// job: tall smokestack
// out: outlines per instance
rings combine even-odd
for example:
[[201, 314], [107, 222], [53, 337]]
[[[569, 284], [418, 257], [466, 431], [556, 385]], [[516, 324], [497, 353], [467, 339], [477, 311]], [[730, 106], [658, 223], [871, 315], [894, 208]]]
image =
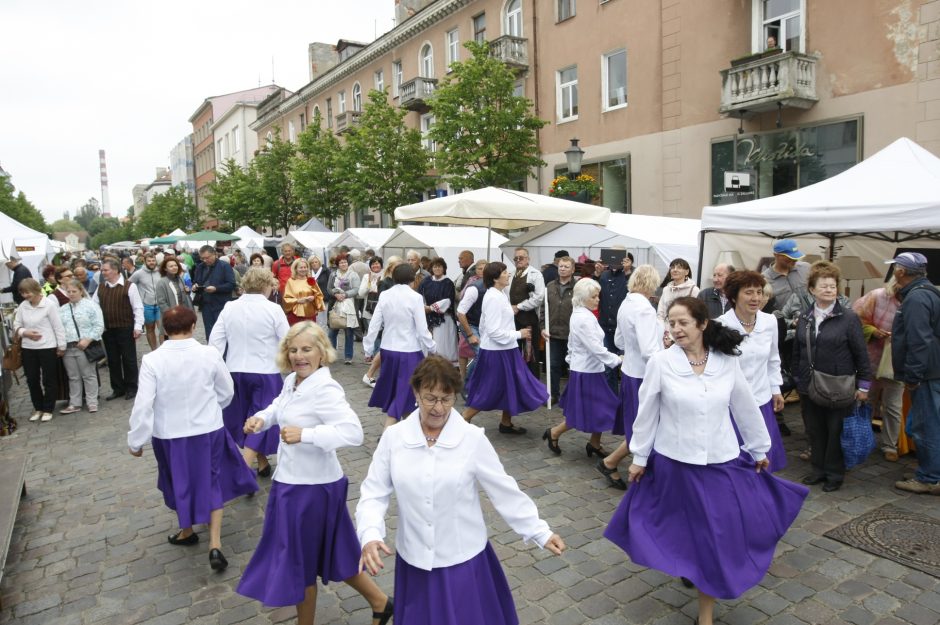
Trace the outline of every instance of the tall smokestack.
[[100, 177], [102, 201], [101, 200], [102, 214], [103, 217], [110, 217], [110, 204], [107, 175], [105, 151], [102, 148], [99, 152], [99, 161]]

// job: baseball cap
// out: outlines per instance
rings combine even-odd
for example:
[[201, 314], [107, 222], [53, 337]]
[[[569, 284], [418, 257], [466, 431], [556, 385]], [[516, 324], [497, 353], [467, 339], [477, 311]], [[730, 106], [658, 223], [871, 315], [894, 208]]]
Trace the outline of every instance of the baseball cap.
[[775, 242], [773, 246], [773, 253], [783, 255], [795, 260], [802, 258], [805, 254], [799, 250], [796, 241], [792, 239], [783, 239]]
[[921, 270], [926, 268], [927, 264], [927, 258], [922, 254], [915, 252], [905, 252], [890, 260], [886, 260], [884, 264], [897, 264], [904, 268]]

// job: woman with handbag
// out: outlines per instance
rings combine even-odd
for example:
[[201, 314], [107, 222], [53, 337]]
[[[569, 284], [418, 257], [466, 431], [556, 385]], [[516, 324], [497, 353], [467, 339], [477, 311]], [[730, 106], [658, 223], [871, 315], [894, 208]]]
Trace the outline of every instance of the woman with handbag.
[[33, 422], [39, 420], [46, 422], [52, 420], [58, 389], [57, 359], [65, 353], [66, 346], [65, 333], [59, 314], [59, 306], [55, 297], [47, 298], [38, 282], [30, 277], [19, 282], [19, 291], [24, 300], [16, 309], [13, 328], [15, 334], [22, 342], [22, 362], [34, 411], [28, 419]]
[[358, 292], [358, 297], [363, 300], [362, 319], [362, 328], [363, 334], [368, 334], [368, 327], [378, 301], [379, 292], [378, 287], [382, 277], [383, 259], [377, 256], [369, 259], [369, 267], [370, 271], [363, 276], [361, 280]]
[[105, 358], [105, 353], [101, 340], [104, 324], [103, 315], [99, 305], [90, 299], [82, 283], [75, 278], [64, 281], [65, 290], [69, 298], [69, 302], [58, 309], [65, 334], [66, 346], [63, 362], [67, 373], [69, 390], [69, 399], [68, 406], [60, 411], [63, 416], [81, 411], [83, 385], [89, 413], [95, 413], [98, 409], [99, 384], [97, 372], [97, 362]]
[[803, 417], [811, 448], [812, 472], [803, 479], [803, 484], [812, 485], [823, 483], [823, 492], [837, 491], [844, 481], [845, 467], [841, 443], [843, 420], [851, 414], [856, 401], [866, 401], [871, 378], [870, 364], [860, 321], [854, 312], [837, 301], [840, 276], [840, 269], [831, 262], [819, 261], [812, 266], [806, 283], [815, 303], [800, 315], [794, 341], [792, 362], [803, 409]]
[[[161, 318], [171, 308], [179, 305], [192, 310], [194, 306], [190, 294], [190, 286], [186, 285], [182, 262], [172, 255], [166, 255], [158, 270], [162, 276], [155, 286], [155, 296]], [[168, 340], [166, 333], [161, 330], [163, 335], [162, 340]]]
[[323, 301], [323, 295], [315, 279], [310, 275], [308, 261], [302, 258], [296, 258], [291, 265], [291, 277], [286, 281], [283, 294], [282, 306], [287, 316], [288, 322], [291, 326], [306, 320], [316, 322], [317, 314], [324, 308]]
[[337, 339], [340, 330], [344, 330], [345, 341], [344, 350], [344, 365], [352, 365], [354, 342], [354, 330], [358, 323], [354, 300], [358, 293], [360, 283], [360, 279], [357, 273], [349, 268], [348, 258], [343, 254], [337, 258], [337, 270], [330, 275], [328, 288], [330, 303], [328, 316], [329, 330], [329, 337], [333, 348], [337, 349]]

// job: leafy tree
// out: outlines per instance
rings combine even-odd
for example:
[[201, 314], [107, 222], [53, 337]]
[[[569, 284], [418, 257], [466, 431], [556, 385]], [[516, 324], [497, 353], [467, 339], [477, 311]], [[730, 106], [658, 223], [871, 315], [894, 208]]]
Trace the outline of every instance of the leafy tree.
[[49, 233], [49, 228], [42, 214], [26, 197], [22, 191], [17, 192], [9, 177], [0, 175], [0, 211], [27, 227], [40, 232]]
[[86, 229], [90, 236], [92, 237], [110, 228], [116, 228], [120, 227], [120, 222], [117, 218], [111, 217], [102, 217], [100, 216], [95, 218], [91, 221]]
[[74, 221], [81, 225], [81, 229], [83, 229], [90, 232], [91, 223], [97, 218], [101, 216], [101, 210], [97, 198], [91, 197], [84, 205], [79, 208]]
[[420, 131], [406, 127], [404, 121], [407, 111], [390, 106], [386, 92], [374, 90], [369, 93], [369, 101], [365, 106], [358, 125], [351, 128], [347, 135], [346, 146], [343, 152], [346, 172], [346, 195], [353, 206], [363, 209], [375, 209], [390, 216], [398, 206], [412, 203], [429, 184], [427, 172], [430, 167], [430, 158], [421, 141]]
[[229, 159], [218, 168], [215, 180], [209, 186], [207, 201], [210, 212], [219, 219], [232, 223], [248, 225], [257, 230], [259, 225], [265, 221], [265, 215], [260, 211], [259, 182], [255, 168], [241, 168], [233, 159]]
[[473, 55], [468, 60], [452, 63], [450, 73], [442, 80], [430, 102], [430, 107], [435, 116], [435, 122], [428, 135], [436, 142], [435, 164], [439, 172], [456, 188], [476, 189], [488, 186], [506, 187], [528, 176], [535, 176], [533, 169], [545, 165], [540, 156], [535, 133], [547, 123], [531, 114], [532, 102], [524, 97], [514, 95], [515, 76], [506, 65], [490, 55], [489, 45], [484, 42], [467, 41], [464, 45]]
[[321, 220], [326, 225], [332, 227], [334, 221], [348, 210], [349, 203], [346, 193], [349, 186], [343, 182], [348, 170], [348, 163], [343, 154], [344, 148], [331, 130], [321, 128], [321, 116], [317, 110], [312, 122], [298, 135], [297, 153], [291, 161], [290, 170], [296, 196], [307, 214], [311, 214]]
[[59, 219], [52, 223], [50, 227], [51, 232], [70, 232], [79, 231], [83, 229], [81, 225], [75, 221], [68, 219]]
[[189, 231], [198, 221], [198, 212], [194, 203], [187, 193], [184, 185], [180, 184], [172, 187], [165, 192], [155, 196], [136, 219], [135, 232], [142, 237], [155, 237], [169, 232], [178, 227]]
[[130, 240], [134, 240], [133, 224], [129, 221], [128, 223], [110, 228], [92, 237], [88, 245], [89, 249], [97, 249], [104, 245], [120, 241]]
[[294, 193], [293, 182], [290, 172], [290, 165], [296, 151], [294, 144], [282, 139], [279, 128], [275, 128], [272, 139], [268, 140], [252, 162], [251, 166], [257, 178], [258, 192], [257, 200], [261, 218], [274, 230], [281, 229], [285, 232], [303, 216], [302, 203]]

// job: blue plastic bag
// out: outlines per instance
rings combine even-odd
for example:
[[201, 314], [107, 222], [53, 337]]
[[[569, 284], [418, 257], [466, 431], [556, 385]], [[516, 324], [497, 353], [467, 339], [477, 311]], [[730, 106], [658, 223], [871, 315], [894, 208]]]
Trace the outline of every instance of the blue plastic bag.
[[841, 437], [841, 446], [843, 451], [845, 467], [849, 469], [863, 463], [876, 447], [876, 443], [871, 421], [872, 410], [871, 403], [857, 403], [852, 413], [843, 420], [843, 427]]

